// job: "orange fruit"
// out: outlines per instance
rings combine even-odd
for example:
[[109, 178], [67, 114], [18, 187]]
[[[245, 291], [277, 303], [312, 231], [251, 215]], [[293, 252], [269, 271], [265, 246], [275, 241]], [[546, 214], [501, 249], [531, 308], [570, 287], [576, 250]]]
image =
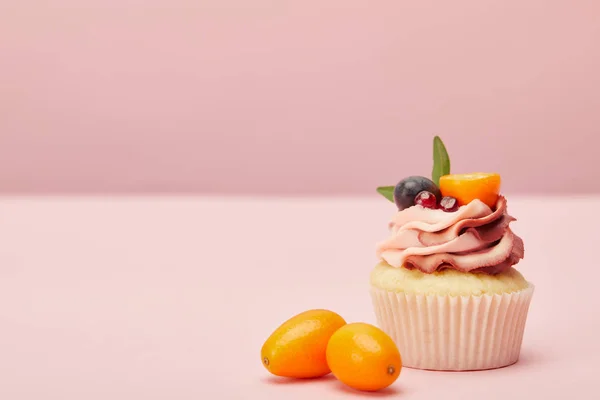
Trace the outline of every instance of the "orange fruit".
[[489, 173], [477, 172], [479, 173], [459, 174], [451, 174], [440, 177], [439, 186], [442, 196], [448, 196], [457, 198], [459, 205], [465, 205], [476, 199], [480, 200], [491, 208], [495, 207], [498, 197], [501, 184], [501, 178], [499, 174], [495, 173]]
[[396, 345], [390, 336], [375, 326], [365, 323], [351, 323], [340, 328], [332, 336], [327, 347], [327, 360], [330, 368], [335, 377], [345, 384], [355, 389], [366, 391], [375, 391], [390, 386], [398, 377], [402, 367], [401, 355]]
[[321, 309], [315, 309], [303, 312], [287, 320], [274, 331], [265, 342], [261, 350], [261, 362], [269, 372], [278, 376], [296, 378], [312, 378], [326, 375], [331, 372], [326, 359], [326, 352], [328, 341], [337, 329], [346, 324], [345, 320], [339, 315], [332, 311]]

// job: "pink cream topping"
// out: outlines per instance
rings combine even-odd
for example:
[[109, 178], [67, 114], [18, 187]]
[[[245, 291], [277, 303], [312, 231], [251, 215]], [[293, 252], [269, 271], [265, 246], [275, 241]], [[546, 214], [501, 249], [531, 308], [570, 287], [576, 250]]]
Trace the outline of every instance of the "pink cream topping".
[[512, 232], [508, 224], [516, 220], [507, 213], [506, 199], [500, 195], [494, 210], [479, 200], [475, 200], [453, 212], [425, 208], [417, 205], [405, 209], [396, 213], [389, 225], [391, 236], [377, 245], [376, 255], [392, 266], [397, 267], [415, 268], [425, 273], [432, 273], [449, 267], [462, 272], [480, 272], [495, 274], [502, 272], [519, 262], [524, 256], [523, 240]]

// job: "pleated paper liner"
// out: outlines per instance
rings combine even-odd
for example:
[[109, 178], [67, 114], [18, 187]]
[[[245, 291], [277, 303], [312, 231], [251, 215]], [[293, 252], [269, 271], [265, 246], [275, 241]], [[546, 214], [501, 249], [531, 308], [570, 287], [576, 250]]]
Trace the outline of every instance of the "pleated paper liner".
[[531, 284], [527, 289], [512, 293], [474, 296], [444, 296], [398, 293], [371, 287], [371, 293], [376, 316], [379, 327], [393, 338], [400, 350], [404, 367], [417, 369], [462, 371], [467, 370], [480, 370], [498, 368], [513, 364], [518, 361], [529, 307], [535, 287]]

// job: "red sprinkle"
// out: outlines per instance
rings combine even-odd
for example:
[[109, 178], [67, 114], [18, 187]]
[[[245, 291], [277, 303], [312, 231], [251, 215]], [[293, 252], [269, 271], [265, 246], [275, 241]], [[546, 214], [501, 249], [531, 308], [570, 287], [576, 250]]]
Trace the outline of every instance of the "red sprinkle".
[[452, 212], [457, 211], [459, 207], [457, 199], [453, 197], [447, 196], [442, 198], [440, 202], [440, 208], [444, 211], [448, 212]]
[[435, 209], [437, 208], [437, 200], [434, 194], [428, 191], [420, 191], [415, 198], [415, 203], [416, 205], [420, 205], [426, 208]]

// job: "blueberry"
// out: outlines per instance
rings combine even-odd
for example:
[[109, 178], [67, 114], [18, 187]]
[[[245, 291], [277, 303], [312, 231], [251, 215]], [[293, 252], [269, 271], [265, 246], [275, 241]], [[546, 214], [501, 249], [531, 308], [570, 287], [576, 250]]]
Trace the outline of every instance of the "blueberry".
[[438, 200], [442, 198], [440, 190], [435, 183], [426, 177], [418, 176], [410, 176], [397, 183], [394, 190], [394, 199], [399, 211], [415, 205], [415, 198], [421, 191], [427, 191], [435, 195]]

